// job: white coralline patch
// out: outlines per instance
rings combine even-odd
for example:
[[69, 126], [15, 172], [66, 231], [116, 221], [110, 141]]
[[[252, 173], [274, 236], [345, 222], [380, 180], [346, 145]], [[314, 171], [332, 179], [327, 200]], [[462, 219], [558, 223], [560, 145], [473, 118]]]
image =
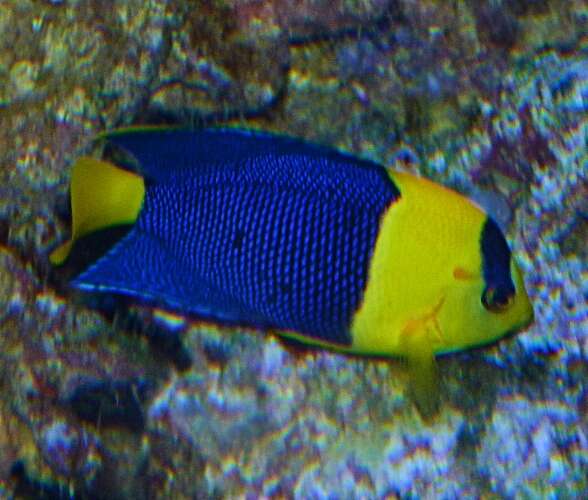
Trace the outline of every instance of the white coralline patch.
[[320, 462], [306, 468], [297, 483], [295, 491], [298, 498], [319, 498], [324, 490], [338, 498], [345, 498], [352, 489], [359, 497], [374, 498], [417, 495], [421, 498], [440, 498], [465, 491], [463, 485], [463, 470], [456, 466], [455, 451], [464, 417], [454, 411], [446, 411], [430, 425], [422, 425], [410, 415], [404, 414], [392, 415], [389, 423], [374, 423], [367, 433], [356, 433], [340, 429], [336, 441], [323, 451]]
[[479, 474], [492, 478], [492, 486], [495, 493], [502, 497], [522, 496], [528, 498], [545, 497], [548, 491], [553, 498], [558, 498], [568, 492], [581, 490], [582, 475], [580, 471], [585, 470], [588, 465], [588, 456], [582, 452], [582, 444], [579, 435], [582, 431], [575, 409], [555, 400], [531, 401], [521, 396], [514, 396], [504, 399], [497, 405], [483, 437], [477, 457]]

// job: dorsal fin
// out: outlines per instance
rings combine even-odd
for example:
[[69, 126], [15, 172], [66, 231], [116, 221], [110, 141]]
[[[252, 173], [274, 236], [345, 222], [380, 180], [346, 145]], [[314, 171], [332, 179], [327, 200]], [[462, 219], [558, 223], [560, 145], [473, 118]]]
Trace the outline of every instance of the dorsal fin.
[[258, 185], [271, 185], [280, 191], [301, 192], [333, 197], [353, 203], [377, 204], [384, 199], [388, 202], [396, 199], [401, 195], [384, 167], [371, 161], [358, 159], [347, 154], [288, 137], [235, 129], [217, 129], [195, 130], [150, 128], [116, 131], [102, 136], [113, 145], [132, 155], [138, 163], [138, 168], [149, 184], [173, 183], [179, 185], [190, 185], [193, 190], [208, 186], [233, 184], [253, 186]]
[[195, 130], [172, 128], [147, 127], [122, 129], [99, 136], [131, 154], [138, 161], [142, 174], [149, 179], [164, 183], [171, 175], [175, 176], [188, 169], [190, 176], [195, 175], [194, 169], [207, 168], [240, 169], [251, 160], [273, 157], [303, 157], [323, 164], [330, 161], [339, 165], [350, 164], [355, 169], [381, 170], [384, 176], [384, 169], [372, 162], [359, 159], [348, 154], [290, 137], [254, 131], [238, 129], [213, 129]]

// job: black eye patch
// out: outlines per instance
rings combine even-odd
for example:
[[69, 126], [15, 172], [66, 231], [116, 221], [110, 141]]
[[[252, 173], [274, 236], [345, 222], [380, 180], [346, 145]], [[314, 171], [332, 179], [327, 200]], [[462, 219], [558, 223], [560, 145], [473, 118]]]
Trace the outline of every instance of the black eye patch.
[[482, 258], [482, 267], [483, 275], [486, 286], [482, 298], [482, 302], [485, 307], [490, 310], [500, 309], [501, 310], [508, 306], [515, 294], [515, 288], [510, 271], [510, 267], [511, 253], [505, 238], [495, 221], [492, 218], [488, 217], [483, 227], [480, 241]]

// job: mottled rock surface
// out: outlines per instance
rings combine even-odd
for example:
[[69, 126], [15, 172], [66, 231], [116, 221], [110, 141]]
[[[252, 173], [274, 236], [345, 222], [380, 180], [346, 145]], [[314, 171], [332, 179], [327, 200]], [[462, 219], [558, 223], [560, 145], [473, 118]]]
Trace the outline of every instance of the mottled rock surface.
[[[476, 497], [575, 498], [588, 489], [588, 251], [588, 8], [583, 0], [456, 1], [412, 0], [323, 1], [317, 0], [140, 1], [4, 0], [0, 12], [0, 496], [30, 496], [45, 491], [64, 498], [191, 498], [251, 496], [439, 498]], [[323, 351], [298, 351], [263, 333], [220, 329], [138, 306], [115, 302], [92, 304], [71, 292], [47, 263], [48, 252], [67, 236], [67, 169], [77, 155], [92, 152], [94, 134], [130, 123], [228, 124], [274, 130], [331, 145], [380, 162], [417, 171], [473, 196], [503, 223], [523, 269], [537, 320], [528, 330], [486, 349], [441, 358], [443, 406], [434, 421], [423, 423], [405, 394], [406, 375], [400, 362], [354, 358]]]

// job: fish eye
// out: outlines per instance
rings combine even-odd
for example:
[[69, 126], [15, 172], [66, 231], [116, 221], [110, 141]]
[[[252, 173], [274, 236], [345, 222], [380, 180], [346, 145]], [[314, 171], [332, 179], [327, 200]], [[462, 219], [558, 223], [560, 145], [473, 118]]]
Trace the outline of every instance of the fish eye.
[[500, 313], [506, 311], [512, 304], [514, 300], [514, 294], [499, 288], [487, 287], [484, 291], [481, 300], [484, 307], [491, 312]]

